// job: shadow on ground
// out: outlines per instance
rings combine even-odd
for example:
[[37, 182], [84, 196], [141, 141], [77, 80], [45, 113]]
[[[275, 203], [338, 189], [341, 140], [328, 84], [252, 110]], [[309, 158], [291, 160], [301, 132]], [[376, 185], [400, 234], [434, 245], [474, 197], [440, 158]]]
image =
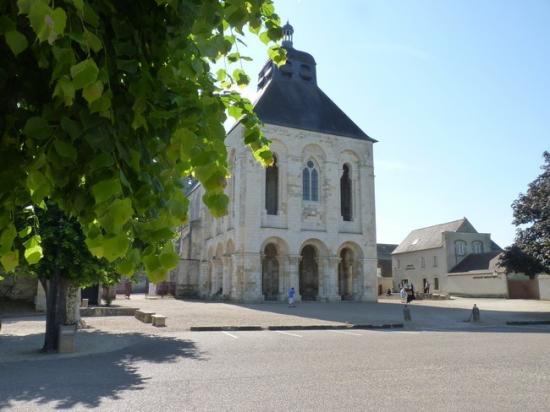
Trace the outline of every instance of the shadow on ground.
[[[99, 339], [130, 339], [130, 346], [111, 352], [68, 358], [61, 355], [41, 355], [42, 359], [16, 362], [0, 362], [0, 409], [21, 406], [17, 402], [31, 402], [36, 405], [42, 405], [59, 409], [90, 408], [99, 407], [103, 398], [119, 399], [121, 392], [143, 390], [149, 379], [142, 376], [138, 369], [138, 363], [168, 363], [184, 358], [196, 360], [205, 360], [204, 355], [199, 352], [193, 342], [176, 338], [135, 334], [117, 335], [94, 331], [86, 333]], [[32, 336], [5, 336], [0, 336], [3, 344], [19, 345], [24, 339], [32, 339]]]
[[[273, 302], [266, 302], [259, 304], [234, 304], [245, 309], [319, 320], [319, 321], [340, 322], [355, 324], [369, 324], [400, 323], [404, 321], [403, 310], [403, 304], [397, 302], [393, 303], [386, 302], [370, 303], [345, 302], [333, 303], [302, 302], [294, 308], [289, 308], [286, 304]], [[504, 327], [508, 321], [550, 321], [550, 312], [538, 312], [487, 310], [480, 306], [481, 322], [477, 323], [470, 322], [472, 309], [417, 305], [413, 303], [408, 305], [412, 318], [412, 322], [405, 323], [405, 327], [417, 330], [436, 331], [454, 331], [458, 330], [488, 332], [487, 327]], [[539, 325], [538, 330], [534, 330], [520, 326], [509, 327], [519, 332], [525, 332], [550, 333], [550, 325]]]

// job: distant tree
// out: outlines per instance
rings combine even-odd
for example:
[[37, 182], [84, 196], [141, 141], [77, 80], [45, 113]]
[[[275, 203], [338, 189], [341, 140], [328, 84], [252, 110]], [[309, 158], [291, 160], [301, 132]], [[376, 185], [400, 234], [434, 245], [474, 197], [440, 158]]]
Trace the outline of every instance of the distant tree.
[[530, 183], [526, 194], [521, 194], [512, 204], [514, 218], [513, 223], [518, 227], [514, 246], [506, 250], [505, 257], [506, 267], [518, 272], [523, 272], [532, 276], [537, 273], [544, 272], [550, 273], [550, 153], [545, 151], [543, 155], [545, 162], [541, 168], [544, 172]]
[[[250, 101], [241, 97], [236, 88], [250, 81], [239, 63], [246, 58], [238, 51], [245, 29], [258, 36], [268, 47], [268, 54], [278, 65], [285, 61], [283, 49], [275, 43], [283, 34], [271, 0], [0, 0], [0, 203], [0, 265], [4, 272], [11, 272], [21, 265], [37, 265], [46, 251], [36, 215], [53, 203], [65, 216], [78, 222], [85, 244], [92, 255], [115, 265], [117, 272], [130, 275], [143, 268], [152, 281], [161, 280], [179, 261], [172, 245], [177, 227], [187, 219], [188, 202], [185, 196], [183, 178], [191, 176], [204, 186], [203, 200], [214, 216], [226, 215], [228, 199], [223, 190], [228, 171], [224, 124], [228, 114], [240, 120], [244, 128], [244, 141], [258, 161], [269, 164], [272, 156]], [[70, 282], [60, 281], [53, 272], [49, 282], [64, 290]], [[78, 276], [77, 283], [83, 285], [81, 273], [65, 271], [69, 277]], [[23, 213], [26, 226], [19, 227], [16, 221]], [[214, 65], [221, 68], [212, 73]]]
[[517, 246], [515, 245], [506, 248], [499, 262], [500, 266], [505, 268], [507, 273], [523, 273], [533, 279], [538, 274], [545, 271], [544, 266], [535, 258], [525, 253]]

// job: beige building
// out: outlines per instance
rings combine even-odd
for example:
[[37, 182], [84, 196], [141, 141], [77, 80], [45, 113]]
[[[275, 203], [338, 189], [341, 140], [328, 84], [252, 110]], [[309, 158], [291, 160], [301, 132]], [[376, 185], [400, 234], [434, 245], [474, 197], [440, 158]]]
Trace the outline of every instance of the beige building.
[[[455, 221], [413, 230], [399, 245], [392, 253], [392, 263], [395, 288], [399, 288], [402, 283], [414, 284], [416, 292], [422, 292], [428, 283], [430, 293], [453, 293], [452, 289], [456, 283], [450, 283], [449, 273], [466, 258], [470, 255], [483, 255], [487, 252], [501, 251], [499, 247], [491, 239], [489, 233], [478, 233], [465, 217]], [[500, 294], [500, 288], [495, 294]]]
[[275, 164], [265, 169], [254, 160], [248, 148], [243, 145], [244, 127], [239, 123], [229, 131], [226, 141], [232, 174], [225, 189], [230, 201], [229, 215], [215, 220], [202, 203], [203, 187], [191, 184], [188, 194], [190, 201], [190, 223], [183, 228], [180, 245], [181, 265], [173, 275], [177, 295], [251, 302], [267, 300], [284, 300], [290, 287], [294, 287], [300, 299], [327, 301], [352, 300], [377, 301], [377, 275], [373, 154], [373, 139], [367, 135], [329, 99], [317, 85], [316, 62], [310, 54], [294, 49], [292, 42], [293, 27], [286, 25], [283, 45], [287, 51], [287, 63], [279, 68], [269, 61], [260, 72], [258, 86], [259, 97], [255, 104], [255, 111], [264, 124], [263, 131], [272, 142]]

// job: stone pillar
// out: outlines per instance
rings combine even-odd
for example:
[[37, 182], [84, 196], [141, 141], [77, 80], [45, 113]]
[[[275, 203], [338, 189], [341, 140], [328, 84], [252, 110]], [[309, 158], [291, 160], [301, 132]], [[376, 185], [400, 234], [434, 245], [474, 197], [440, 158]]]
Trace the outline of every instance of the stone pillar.
[[338, 266], [340, 262], [340, 257], [336, 256], [330, 256], [326, 258], [327, 262], [327, 268], [328, 292], [327, 297], [328, 301], [333, 302], [342, 300], [338, 290]]
[[287, 256], [277, 256], [278, 261], [279, 265], [279, 287], [278, 300], [284, 302], [287, 300], [287, 294], [290, 287], [289, 269], [289, 265]]
[[231, 255], [227, 254], [222, 257], [223, 265], [223, 275], [222, 286], [223, 290], [222, 295], [226, 297], [229, 297], [231, 293], [232, 273], [232, 260]]
[[301, 258], [301, 255], [287, 255], [288, 267], [288, 280], [289, 280], [287, 292], [290, 287], [294, 287], [296, 292], [295, 301], [301, 301], [301, 296], [299, 293], [299, 266]]
[[327, 269], [327, 262], [328, 256], [318, 256], [315, 260], [317, 264], [318, 272], [318, 290], [317, 301], [324, 302], [328, 301], [328, 278], [329, 274]]
[[243, 270], [244, 280], [243, 300], [248, 303], [261, 302], [265, 299], [262, 293], [262, 265], [260, 253], [249, 252], [244, 254]]
[[370, 302], [376, 302], [378, 294], [377, 293], [377, 275], [376, 271], [377, 265], [377, 259], [368, 258], [358, 261], [359, 265], [362, 282], [362, 289], [360, 297], [361, 301]]
[[231, 295], [231, 300], [237, 301], [242, 299], [242, 260], [240, 255], [234, 254], [231, 257], [231, 292], [230, 297]]
[[199, 294], [201, 298], [207, 298], [209, 294], [209, 262], [204, 260], [200, 262], [199, 286]]

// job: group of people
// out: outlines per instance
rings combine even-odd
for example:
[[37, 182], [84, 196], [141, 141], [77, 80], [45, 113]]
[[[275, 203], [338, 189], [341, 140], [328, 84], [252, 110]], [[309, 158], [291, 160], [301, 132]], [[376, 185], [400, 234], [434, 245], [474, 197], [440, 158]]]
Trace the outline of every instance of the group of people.
[[400, 295], [402, 302], [410, 303], [411, 301], [415, 299], [415, 293], [414, 286], [411, 282], [411, 285], [403, 284], [401, 289], [400, 291]]

